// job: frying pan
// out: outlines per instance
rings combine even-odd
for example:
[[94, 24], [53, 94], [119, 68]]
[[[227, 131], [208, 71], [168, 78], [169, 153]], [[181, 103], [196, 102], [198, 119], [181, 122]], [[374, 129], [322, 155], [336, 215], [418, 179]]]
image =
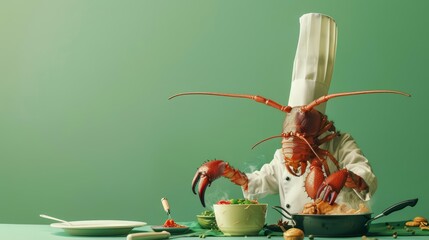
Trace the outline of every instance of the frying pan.
[[371, 217], [372, 213], [335, 215], [299, 214], [291, 214], [285, 209], [279, 206], [273, 206], [272, 208], [278, 212], [287, 219], [292, 221], [294, 227], [298, 228], [304, 231], [305, 235], [310, 235], [324, 237], [348, 237], [365, 235], [368, 233], [370, 222], [394, 212], [402, 209], [408, 206], [412, 207], [416, 205], [418, 198], [407, 200], [395, 204], [387, 208], [379, 214], [374, 217]]

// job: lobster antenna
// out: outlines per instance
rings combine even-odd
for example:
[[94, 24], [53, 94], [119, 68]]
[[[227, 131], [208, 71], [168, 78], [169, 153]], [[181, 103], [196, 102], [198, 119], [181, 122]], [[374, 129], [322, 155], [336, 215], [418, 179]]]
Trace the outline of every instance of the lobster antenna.
[[300, 109], [305, 112], [311, 110], [315, 107], [322, 103], [326, 102], [330, 99], [338, 97], [365, 94], [387, 93], [398, 94], [410, 97], [411, 96], [410, 94], [398, 91], [390, 90], [368, 90], [364, 91], [346, 92], [340, 93], [336, 93], [323, 96], [304, 106]]
[[282, 135], [271, 136], [271, 137], [264, 139], [260, 141], [253, 145], [251, 149], [253, 149], [260, 144], [264, 142], [272, 139], [277, 138], [283, 137], [283, 133]]
[[176, 97], [187, 95], [208, 95], [217, 96], [228, 97], [241, 98], [245, 98], [250, 99], [255, 101], [272, 107], [282, 111], [285, 112], [290, 112], [292, 108], [293, 107], [282, 105], [274, 101], [261, 96], [256, 95], [238, 94], [217, 93], [215, 92], [186, 92], [184, 93], [180, 93], [172, 96], [168, 98], [170, 100]]

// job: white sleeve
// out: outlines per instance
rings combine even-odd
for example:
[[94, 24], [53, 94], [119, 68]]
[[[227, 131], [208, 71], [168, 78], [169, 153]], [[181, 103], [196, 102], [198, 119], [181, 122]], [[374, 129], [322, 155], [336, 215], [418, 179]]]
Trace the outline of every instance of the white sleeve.
[[277, 194], [279, 191], [278, 177], [279, 173], [279, 165], [281, 165], [281, 161], [278, 157], [279, 153], [281, 154], [281, 150], [277, 150], [274, 156], [274, 159], [269, 163], [263, 165], [259, 171], [255, 171], [251, 173], [247, 173], [248, 180], [248, 187], [247, 191], [243, 189], [243, 194], [245, 198], [250, 199], [257, 199], [262, 198], [270, 194]]
[[343, 134], [336, 142], [336, 146], [334, 150], [334, 155], [339, 162], [341, 168], [345, 168], [350, 171], [359, 176], [365, 181], [368, 186], [368, 190], [364, 191], [360, 191], [353, 189], [356, 194], [364, 201], [368, 201], [377, 189], [377, 180], [366, 157], [362, 153], [360, 149], [357, 145], [354, 139], [348, 134]]

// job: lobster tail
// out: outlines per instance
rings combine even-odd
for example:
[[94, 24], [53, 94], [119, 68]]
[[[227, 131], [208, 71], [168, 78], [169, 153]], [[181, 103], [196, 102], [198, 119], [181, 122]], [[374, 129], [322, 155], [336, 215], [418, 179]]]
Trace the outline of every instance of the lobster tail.
[[300, 134], [290, 132], [288, 133], [283, 133], [279, 135], [272, 136], [262, 140], [253, 145], [252, 148], [253, 149], [258, 145], [264, 142], [275, 138], [279, 138], [281, 137], [285, 138], [296, 137], [300, 139], [306, 144], [316, 157], [320, 160], [322, 160], [318, 155], [311, 144], [309, 143], [305, 137]]
[[236, 94], [221, 93], [211, 92], [187, 92], [183, 93], [180, 93], [169, 97], [169, 100], [179, 96], [190, 95], [206, 95], [217, 96], [228, 97], [241, 98], [245, 98], [253, 100], [257, 102], [262, 103], [282, 111], [285, 112], [290, 112], [292, 108], [293, 107], [282, 105], [274, 101], [261, 96], [256, 95]]
[[326, 102], [330, 99], [338, 97], [348, 96], [364, 94], [388, 93], [397, 94], [398, 94], [410, 97], [411, 96], [410, 94], [398, 91], [390, 90], [368, 90], [366, 91], [358, 91], [350, 92], [336, 93], [323, 96], [317, 99], [306, 105], [301, 107], [302, 111], [309, 111], [311, 110], [322, 103]]

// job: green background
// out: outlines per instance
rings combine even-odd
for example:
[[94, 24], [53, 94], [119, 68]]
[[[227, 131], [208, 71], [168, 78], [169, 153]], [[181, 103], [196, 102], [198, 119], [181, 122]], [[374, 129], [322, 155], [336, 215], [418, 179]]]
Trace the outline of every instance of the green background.
[[[249, 149], [257, 141], [280, 132], [284, 116], [281, 112], [247, 100], [197, 96], [166, 100], [173, 94], [186, 91], [210, 91], [258, 94], [287, 105], [293, 63], [299, 32], [299, 16], [309, 12], [320, 12], [331, 16], [337, 21], [339, 32], [336, 63], [330, 93], [348, 91], [379, 89], [401, 90], [412, 94], [411, 98], [394, 95], [369, 95], [335, 99], [328, 103], [327, 114], [340, 131], [352, 134], [372, 164], [379, 181], [379, 188], [371, 202], [374, 212], [378, 213], [393, 203], [415, 197], [420, 199], [416, 207], [407, 209], [405, 215], [429, 215], [427, 137], [429, 133], [427, 124], [429, 33], [427, 12], [429, 1], [360, 0], [356, 1], [331, 0], [319, 1], [210, 1], [190, 0], [174, 1], [152, 0], [143, 1], [23, 0], [2, 1], [0, 8], [0, 223], [49, 223], [37, 215], [44, 213], [70, 220], [95, 219], [122, 219], [146, 221], [150, 224], [161, 224], [166, 218], [159, 199], [168, 197], [175, 221], [189, 221], [204, 209], [191, 191], [191, 181], [197, 168], [208, 159], [223, 159], [241, 170], [249, 172], [272, 159], [275, 149], [280, 147], [280, 140], [265, 143], [254, 150]], [[225, 179], [219, 179], [206, 191], [208, 205], [223, 197], [241, 197], [241, 189]], [[270, 209], [267, 222], [275, 222], [280, 216]], [[270, 196], [259, 201], [278, 204], [278, 196]]]

